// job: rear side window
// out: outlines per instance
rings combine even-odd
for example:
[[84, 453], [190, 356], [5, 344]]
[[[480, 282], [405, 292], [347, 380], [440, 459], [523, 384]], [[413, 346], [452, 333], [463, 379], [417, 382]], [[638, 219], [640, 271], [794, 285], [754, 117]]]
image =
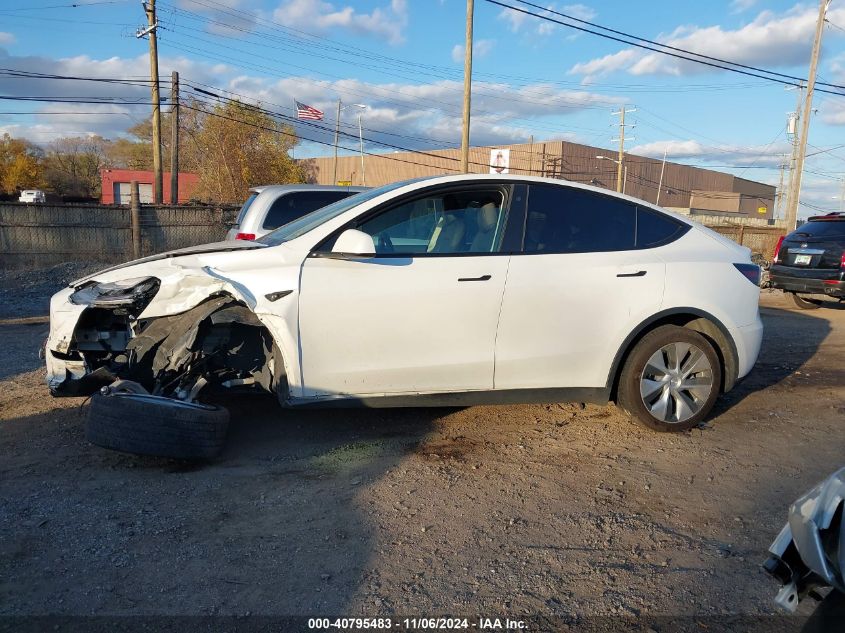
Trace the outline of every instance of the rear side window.
[[273, 230], [316, 210], [352, 195], [356, 192], [338, 191], [309, 191], [305, 192], [293, 192], [282, 196], [273, 202], [265, 218], [262, 229]]
[[553, 185], [531, 185], [529, 191], [524, 248], [525, 253], [573, 253], [630, 250], [635, 248], [637, 207], [629, 202], [588, 191]]
[[793, 235], [803, 237], [845, 238], [845, 220], [824, 220], [822, 221], [810, 221], [797, 228]]
[[636, 243], [637, 248], [650, 248], [668, 243], [679, 237], [689, 230], [689, 226], [676, 221], [672, 218], [638, 206], [637, 210]]

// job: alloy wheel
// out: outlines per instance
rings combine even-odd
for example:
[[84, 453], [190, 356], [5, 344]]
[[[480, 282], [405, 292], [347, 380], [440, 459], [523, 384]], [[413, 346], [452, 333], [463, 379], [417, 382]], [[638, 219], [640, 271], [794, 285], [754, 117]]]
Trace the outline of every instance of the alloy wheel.
[[674, 342], [663, 346], [650, 357], [643, 370], [640, 380], [640, 394], [646, 408], [652, 416], [661, 421], [669, 423], [680, 423], [694, 416], [702, 409], [714, 387], [714, 373], [706, 354], [696, 345], [685, 342]]

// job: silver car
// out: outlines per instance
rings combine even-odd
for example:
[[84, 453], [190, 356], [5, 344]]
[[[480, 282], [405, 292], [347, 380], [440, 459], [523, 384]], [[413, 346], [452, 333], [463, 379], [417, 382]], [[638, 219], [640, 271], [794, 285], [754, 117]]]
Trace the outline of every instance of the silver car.
[[271, 231], [313, 211], [370, 188], [366, 187], [353, 187], [301, 184], [273, 185], [258, 186], [250, 189], [250, 195], [244, 203], [234, 224], [227, 234], [226, 240], [253, 240], [263, 236]]

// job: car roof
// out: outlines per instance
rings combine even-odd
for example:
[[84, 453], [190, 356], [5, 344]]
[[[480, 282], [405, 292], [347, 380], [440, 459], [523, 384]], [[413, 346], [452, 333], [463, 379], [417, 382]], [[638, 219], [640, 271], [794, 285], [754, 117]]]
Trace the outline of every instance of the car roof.
[[358, 192], [370, 189], [370, 187], [358, 186], [339, 186], [327, 185], [305, 184], [285, 184], [283, 185], [261, 185], [250, 188], [250, 192], [261, 193], [266, 191], [279, 193], [283, 192], [306, 191], [343, 191]]

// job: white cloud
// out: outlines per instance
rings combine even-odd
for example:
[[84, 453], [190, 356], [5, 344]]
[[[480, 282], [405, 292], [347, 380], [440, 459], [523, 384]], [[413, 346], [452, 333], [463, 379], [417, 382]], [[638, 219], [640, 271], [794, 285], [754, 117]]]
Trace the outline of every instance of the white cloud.
[[[683, 160], [694, 159], [707, 162], [715, 162], [721, 165], [727, 164], [737, 167], [752, 166], [777, 166], [783, 161], [783, 155], [790, 152], [791, 146], [787, 143], [758, 146], [743, 146], [728, 144], [706, 145], [696, 140], [664, 140], [633, 146], [628, 150], [632, 154], [656, 158], [662, 158], [665, 152], [668, 159]], [[754, 177], [747, 175], [743, 177]]]
[[[503, 9], [498, 15], [499, 19], [505, 21], [512, 32], [520, 32], [525, 24], [531, 24], [530, 33], [548, 37], [561, 26], [552, 22], [533, 17], [521, 12], [510, 9]], [[546, 10], [541, 11], [528, 6], [531, 12], [565, 22], [566, 18], [551, 12], [553, 11], [569, 15], [581, 20], [593, 20], [597, 14], [592, 8], [582, 4], [572, 4], [559, 7], [553, 2], [546, 5]]]
[[351, 6], [336, 8], [333, 4], [320, 0], [285, 0], [273, 13], [274, 19], [287, 26], [302, 29], [309, 32], [323, 32], [338, 28], [344, 28], [359, 34], [384, 38], [391, 44], [398, 44], [404, 41], [404, 30], [408, 22], [408, 13], [406, 0], [391, 0], [389, 7], [377, 7], [370, 13], [361, 13]]
[[[782, 14], [763, 11], [751, 22], [738, 29], [727, 30], [718, 25], [705, 27], [681, 26], [667, 36], [657, 37], [659, 41], [680, 48], [744, 64], [771, 67], [805, 66], [808, 61], [818, 12], [816, 8], [799, 5]], [[656, 53], [648, 53], [634, 49], [624, 49], [618, 53], [576, 64], [569, 73], [594, 76], [622, 70], [634, 75], [684, 75], [714, 71], [712, 67]], [[845, 22], [845, 7], [828, 11], [831, 22]], [[827, 36], [835, 36], [835, 31], [830, 31]]]
[[733, 13], [740, 13], [745, 11], [749, 9], [754, 6], [757, 2], [757, 0], [732, 0], [730, 7]]
[[12, 33], [0, 31], [0, 46], [10, 45], [16, 43], [16, 37]]
[[[489, 54], [493, 48], [496, 40], [485, 39], [473, 41], [473, 58], [478, 59], [482, 58]], [[452, 50], [451, 56], [453, 61], [457, 63], [463, 63], [465, 52], [465, 45], [461, 44], [456, 44]]]
[[[368, 107], [363, 116], [365, 135], [375, 140], [412, 149], [429, 149], [453, 146], [459, 140], [463, 85], [461, 81], [374, 83], [351, 79], [324, 81], [303, 77], [276, 79], [248, 74], [226, 65], [163, 57], [160, 63], [162, 77], [168, 77], [171, 69], [179, 69], [186, 84], [188, 80], [242, 95], [248, 103], [259, 102], [272, 111], [291, 116], [294, 97], [326, 112], [326, 120], [316, 127], [298, 121], [297, 128], [301, 136], [327, 145], [312, 142], [304, 151], [313, 154], [325, 153], [332, 142], [335, 105], [339, 95], [345, 103], [365, 103]], [[567, 90], [551, 84], [536, 84], [516, 87], [509, 84], [475, 81], [473, 89], [473, 118], [472, 143], [484, 145], [523, 141], [534, 132], [530, 119], [554, 118], [596, 107], [609, 108], [623, 101], [584, 90]], [[148, 118], [150, 105], [106, 104], [32, 104], [34, 114], [30, 117], [0, 118], [0, 126], [11, 134], [42, 142], [52, 140], [58, 136], [97, 134], [110, 139], [123, 135], [129, 126]], [[11, 56], [0, 50], [0, 65], [35, 72], [102, 77], [144, 77], [148, 71], [148, 57], [94, 59], [87, 56], [59, 59], [30, 56]], [[9, 95], [42, 94], [46, 96], [95, 95], [148, 102], [148, 86], [107, 83], [92, 83], [63, 80], [14, 80], [0, 77], [0, 93]], [[354, 114], [345, 113], [341, 128], [357, 138], [357, 126]], [[389, 151], [384, 145], [368, 143], [370, 151]], [[88, 112], [84, 115], [62, 115], [58, 112]], [[200, 95], [200, 99], [211, 102], [211, 98]], [[185, 96], [192, 94], [185, 84]]]

